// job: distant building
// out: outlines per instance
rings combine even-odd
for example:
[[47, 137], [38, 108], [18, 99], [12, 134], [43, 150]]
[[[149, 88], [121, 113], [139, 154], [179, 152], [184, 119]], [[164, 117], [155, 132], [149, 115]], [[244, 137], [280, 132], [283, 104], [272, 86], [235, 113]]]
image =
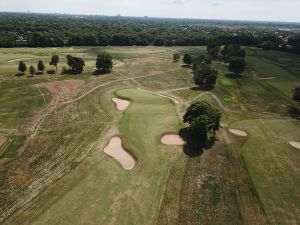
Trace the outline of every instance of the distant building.
[[18, 39], [16, 41], [16, 45], [19, 46], [27, 46], [28, 45], [28, 41], [27, 38], [21, 35], [20, 35]]

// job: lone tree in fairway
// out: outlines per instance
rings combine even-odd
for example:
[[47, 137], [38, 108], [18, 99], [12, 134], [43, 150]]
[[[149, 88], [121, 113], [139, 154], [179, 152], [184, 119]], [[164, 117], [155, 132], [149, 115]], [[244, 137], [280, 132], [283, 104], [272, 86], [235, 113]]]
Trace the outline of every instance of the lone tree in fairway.
[[180, 58], [180, 54], [178, 53], [174, 53], [173, 55], [173, 59], [176, 63]]
[[57, 66], [59, 62], [59, 56], [57, 55], [53, 55], [51, 60], [50, 65], [51, 65], [56, 67], [56, 73], [57, 71]]
[[300, 104], [300, 86], [296, 87], [293, 91], [293, 98], [294, 100], [299, 102]]
[[191, 55], [187, 54], [185, 54], [183, 58], [183, 62], [188, 65], [190, 65], [192, 63], [192, 59]]
[[19, 65], [18, 70], [23, 73], [27, 70], [27, 68], [26, 64], [22, 61], [20, 61]]
[[208, 65], [203, 62], [204, 63], [198, 64], [193, 66], [194, 74], [194, 81], [196, 85], [202, 88], [208, 89], [212, 89], [215, 86], [217, 78], [217, 71], [211, 68], [212, 67]]
[[182, 129], [180, 132], [181, 137], [186, 141], [196, 147], [203, 147], [207, 145], [208, 141], [208, 133], [209, 133], [215, 137], [216, 133], [220, 127], [220, 120], [222, 115], [219, 109], [214, 107], [206, 101], [198, 101], [189, 106], [183, 118], [184, 122], [190, 125], [186, 128]]
[[228, 70], [231, 72], [235, 73], [235, 74], [239, 75], [245, 70], [246, 62], [245, 64], [245, 59], [241, 57], [233, 57], [229, 59], [229, 66]]
[[[68, 55], [66, 56], [67, 60], [67, 64], [68, 64], [70, 69], [69, 69], [71, 73], [73, 73], [77, 74], [82, 73], [83, 69], [84, 69], [85, 63], [83, 59], [78, 57], [74, 57], [70, 55]], [[66, 72], [64, 71], [63, 71], [64, 73]]]
[[96, 67], [98, 71], [106, 72], [110, 72], [110, 70], [111, 70], [113, 66], [113, 62], [111, 56], [107, 52], [103, 52], [99, 54], [96, 61]]
[[45, 66], [42, 60], [41, 59], [38, 63], [38, 69], [41, 73], [42, 72], [45, 70]]
[[33, 75], [34, 77], [35, 71], [35, 67], [31, 65], [29, 69], [29, 71], [32, 77]]

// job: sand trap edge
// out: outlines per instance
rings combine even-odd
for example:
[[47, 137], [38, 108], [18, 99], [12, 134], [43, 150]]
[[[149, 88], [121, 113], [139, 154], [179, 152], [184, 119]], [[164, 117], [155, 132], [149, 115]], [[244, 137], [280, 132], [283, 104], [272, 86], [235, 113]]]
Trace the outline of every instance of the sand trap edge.
[[248, 135], [248, 133], [242, 130], [231, 128], [233, 129], [228, 129], [228, 131], [232, 134], [243, 137], [247, 137]]
[[300, 149], [300, 142], [294, 141], [289, 141], [288, 144], [294, 148], [299, 149]]

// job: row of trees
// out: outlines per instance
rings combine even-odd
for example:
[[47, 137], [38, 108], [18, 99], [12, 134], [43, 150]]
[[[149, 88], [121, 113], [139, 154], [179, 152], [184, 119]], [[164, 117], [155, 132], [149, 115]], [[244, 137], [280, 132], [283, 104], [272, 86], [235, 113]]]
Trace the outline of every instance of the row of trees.
[[[66, 57], [69, 68], [63, 67], [62, 72], [62, 74], [81, 74], [85, 66], [85, 63], [83, 58], [67, 55]], [[110, 54], [109, 54], [105, 52], [101, 52], [97, 57], [96, 63], [96, 67], [98, 71], [103, 72], [108, 72], [112, 69], [113, 65], [113, 62], [111, 57]], [[49, 64], [55, 67], [57, 73], [57, 69], [60, 59], [58, 55], [53, 55]], [[21, 60], [18, 67], [18, 69], [21, 73], [25, 73], [27, 71], [27, 67], [25, 63]], [[45, 66], [42, 60], [41, 59], [38, 63], [37, 67], [39, 72], [42, 73], [44, 72], [46, 67]], [[32, 76], [35, 74], [36, 70], [34, 66], [30, 66], [29, 71], [29, 72]]]
[[[73, 16], [28, 14], [0, 13], [0, 47], [13, 47], [17, 46], [40, 47], [81, 46], [104, 46], [109, 45], [118, 46], [122, 45], [127, 46], [133, 45], [144, 46], [152, 44], [158, 46], [188, 46], [211, 45], [212, 42], [217, 41], [221, 45], [226, 45], [232, 43], [243, 45], [266, 47], [273, 49], [278, 49], [295, 51], [300, 53], [300, 35], [286, 31], [278, 30], [278, 26], [282, 26], [281, 24], [272, 26], [272, 24], [257, 24], [243, 22], [219, 21], [184, 20], [168, 19], [105, 17], [86, 16], [81, 18]], [[233, 26], [237, 29], [231, 29], [226, 28], [221, 24]], [[211, 48], [211, 54], [217, 49]], [[289, 44], [294, 47], [289, 49]]]

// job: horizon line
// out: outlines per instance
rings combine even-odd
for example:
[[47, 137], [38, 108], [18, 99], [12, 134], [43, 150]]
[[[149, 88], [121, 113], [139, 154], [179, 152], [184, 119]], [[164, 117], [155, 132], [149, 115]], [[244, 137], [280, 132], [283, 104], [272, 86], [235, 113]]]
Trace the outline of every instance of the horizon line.
[[173, 19], [192, 20], [196, 20], [217, 21], [227, 21], [246, 22], [267, 23], [278, 23], [295, 24], [299, 24], [300, 26], [300, 21], [285, 21], [267, 20], [263, 20], [243, 19], [222, 19], [210, 18], [212, 19], [204, 18], [195, 18], [189, 17], [191, 18], [185, 17], [171, 17], [147, 16], [149, 15], [141, 16], [136, 16], [118, 15], [120, 14], [115, 15], [87, 14], [83, 13], [79, 14], [75, 13], [69, 13], [49, 12], [33, 12], [29, 11], [0, 11], [0, 13], [6, 13], [27, 14], [40, 14], [55, 15], [59, 15], [88, 16], [110, 17], [131, 18], [136, 18], [163, 19]]

